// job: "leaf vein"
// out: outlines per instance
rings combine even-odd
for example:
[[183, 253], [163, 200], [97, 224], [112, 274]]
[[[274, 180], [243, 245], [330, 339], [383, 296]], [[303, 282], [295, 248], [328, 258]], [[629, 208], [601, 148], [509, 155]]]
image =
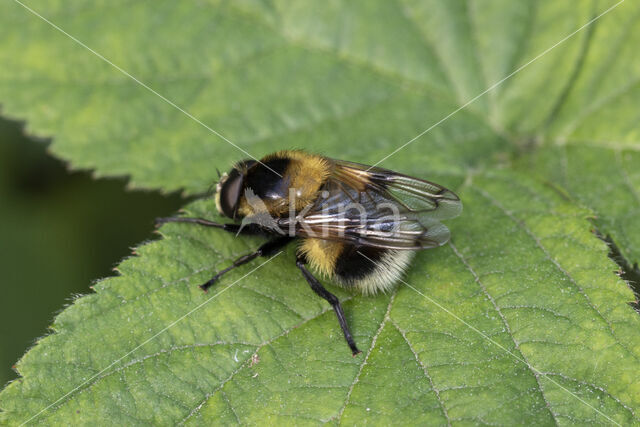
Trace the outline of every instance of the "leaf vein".
[[413, 347], [409, 341], [406, 335], [405, 331], [402, 330], [396, 322], [391, 319], [390, 321], [401, 335], [405, 341], [408, 347], [412, 353], [416, 361], [421, 368], [425, 376], [428, 380], [435, 395], [439, 405], [441, 411], [447, 421], [447, 425], [451, 427], [451, 420], [449, 416], [448, 412], [440, 395], [440, 391], [435, 385], [431, 376], [428, 371], [427, 366], [423, 363], [418, 354]]
[[517, 340], [513, 334], [507, 320], [496, 302], [486, 289], [480, 278], [475, 271], [458, 250], [452, 242], [450, 242], [450, 246], [451, 246], [455, 255], [459, 258], [463, 265], [467, 268], [474, 278], [476, 282], [481, 288], [483, 292], [499, 315], [509, 335], [513, 342], [515, 347], [521, 356], [527, 367], [532, 374], [538, 386], [538, 390], [543, 399], [550, 414], [557, 426], [559, 424], [555, 413], [552, 409], [550, 404], [546, 397], [537, 372], [530, 364], [527, 358], [522, 351]]

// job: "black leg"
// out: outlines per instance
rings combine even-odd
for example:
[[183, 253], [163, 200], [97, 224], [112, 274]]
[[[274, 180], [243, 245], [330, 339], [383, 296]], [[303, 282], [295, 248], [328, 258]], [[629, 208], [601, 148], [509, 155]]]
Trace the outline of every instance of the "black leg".
[[239, 232], [244, 235], [253, 235], [266, 234], [257, 224], [249, 224], [241, 229], [241, 225], [232, 223], [219, 223], [201, 218], [183, 217], [164, 217], [162, 218], [156, 218], [155, 222], [158, 226], [162, 224], [172, 222], [197, 224], [203, 226], [217, 228], [236, 234]]
[[296, 264], [309, 284], [312, 290], [318, 295], [330, 303], [337, 317], [345, 338], [352, 352], [352, 355], [355, 356], [362, 352], [357, 348], [350, 331], [342, 308], [339, 299], [334, 295], [325, 289], [321, 283], [309, 272], [305, 265], [307, 260], [299, 257], [296, 261]]
[[256, 251], [242, 256], [237, 259], [228, 267], [218, 272], [208, 281], [199, 287], [206, 292], [221, 276], [237, 267], [247, 263], [260, 256], [269, 256], [273, 254], [278, 250], [282, 248], [292, 240], [292, 238], [287, 236], [285, 237], [281, 237], [275, 238], [261, 245]]
[[221, 229], [233, 232], [237, 232], [240, 226], [236, 224], [224, 224], [215, 222], [201, 218], [181, 217], [163, 217], [161, 218], [156, 218], [155, 222], [158, 226], [162, 224], [172, 222], [187, 223], [191, 223], [200, 225], [208, 227], [212, 227]]

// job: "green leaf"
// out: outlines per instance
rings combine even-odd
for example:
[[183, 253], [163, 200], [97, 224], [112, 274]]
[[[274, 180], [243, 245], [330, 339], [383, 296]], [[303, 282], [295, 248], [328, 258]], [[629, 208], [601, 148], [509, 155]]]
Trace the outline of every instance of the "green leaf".
[[[162, 1], [149, 4], [142, 2], [85, 6], [80, 0], [32, 6], [57, 25], [254, 156], [260, 157], [279, 147], [310, 147], [332, 156], [372, 163], [458, 107], [458, 100], [484, 85], [473, 73], [468, 76], [476, 81], [458, 95], [458, 82], [451, 81], [423, 31], [428, 29], [402, 5], [384, 2], [327, 6], [319, 18], [313, 8], [282, 3], [265, 12], [254, 2], [210, 3]], [[0, 50], [0, 98], [7, 114], [26, 119], [28, 132], [44, 136], [56, 135], [51, 150], [63, 158], [72, 159], [76, 168], [95, 168], [97, 175], [130, 175], [133, 186], [156, 187], [168, 190], [183, 188], [192, 193], [204, 192], [217, 177], [216, 170], [247, 156], [166, 102], [12, 1], [0, 5], [0, 27], [17, 29], [8, 33]], [[473, 109], [459, 112], [456, 122], [446, 122], [420, 141], [431, 145], [430, 156], [418, 155], [425, 147], [409, 147], [393, 158], [396, 165], [436, 171], [461, 171], [487, 162], [497, 153], [511, 150], [507, 141], [496, 134], [483, 116]], [[335, 34], [342, 26], [346, 32], [344, 46]], [[349, 27], [340, 20], [354, 20]]]
[[[255, 246], [258, 242], [183, 224], [163, 226], [164, 240], [139, 247], [138, 256], [121, 263], [119, 276], [97, 284], [97, 294], [81, 298], [56, 319], [53, 333], [27, 354], [18, 367], [25, 378], [12, 384], [1, 396], [8, 420], [24, 421], [77, 384], [90, 380], [43, 415], [49, 423], [106, 419], [114, 423], [146, 423], [203, 422], [221, 417], [229, 421], [303, 423], [325, 421], [430, 422], [465, 421], [509, 424], [517, 422], [607, 422], [590, 405], [620, 423], [637, 421], [633, 410], [640, 405], [637, 381], [640, 321], [635, 312], [616, 301], [630, 301], [634, 296], [612, 272], [616, 267], [606, 256], [607, 246], [588, 231], [587, 211], [572, 207], [551, 190], [517, 176], [504, 174], [476, 178], [461, 190], [468, 212], [466, 220], [453, 222], [454, 245], [421, 254], [405, 281], [429, 298], [425, 298], [406, 285], [390, 295], [370, 298], [352, 295], [331, 287], [342, 298], [363, 356], [351, 357], [330, 307], [313, 295], [293, 264], [293, 248], [244, 278], [248, 270], [231, 273], [215, 290], [221, 294], [102, 373], [106, 367], [209, 298], [196, 287], [214, 271]], [[187, 209], [190, 215], [208, 215], [211, 202], [196, 202]], [[430, 298], [492, 339], [493, 343], [432, 303]], [[502, 231], [488, 236], [487, 229]]]
[[[211, 127], [257, 158], [278, 148], [302, 147], [330, 156], [374, 164], [427, 129], [431, 130], [384, 161], [383, 165], [458, 189], [466, 211], [450, 223], [453, 244], [419, 254], [403, 282], [391, 294], [365, 298], [326, 284], [341, 299], [362, 355], [352, 359], [330, 307], [312, 293], [293, 264], [294, 246], [261, 266], [258, 262], [229, 274], [206, 296], [196, 286], [260, 243], [180, 223], [162, 227], [163, 240], [142, 246], [118, 267], [120, 275], [97, 283], [95, 293], [78, 299], [55, 319], [52, 329], [16, 366], [22, 377], [0, 393], [3, 422], [14, 424], [33, 420], [56, 424], [108, 422], [115, 424], [232, 423], [316, 424], [323, 421], [351, 423], [530, 424], [640, 423], [640, 319], [628, 303], [635, 299], [593, 228], [610, 235], [630, 262], [640, 259], [638, 144], [637, 54], [639, 5], [625, 1], [585, 28], [585, 24], [614, 6], [615, 2], [400, 1], [332, 2], [321, 6], [289, 2], [93, 2], [28, 2], [38, 13], [148, 86], [139, 84], [15, 2], [0, 3], [0, 28], [7, 29], [0, 51], [0, 98], [4, 113], [26, 120], [29, 133], [54, 138], [50, 149], [77, 168], [95, 168], [97, 175], [129, 175], [134, 186], [198, 193], [207, 189], [221, 170], [245, 155], [206, 128]], [[188, 204], [186, 214], [217, 218], [211, 200]], [[467, 106], [468, 102], [508, 75], [508, 79]]]
[[602, 233], [611, 235], [625, 257], [632, 263], [640, 261], [640, 171], [640, 130], [638, 126], [640, 119], [640, 59], [633, 48], [640, 43], [640, 28], [636, 25], [640, 9], [624, 7], [627, 13], [613, 13], [607, 18], [609, 25], [594, 25], [584, 43], [582, 58], [579, 62], [562, 98], [557, 101], [556, 114], [549, 119], [545, 130], [541, 132], [542, 148], [521, 159], [523, 169], [565, 189], [577, 201], [594, 210], [598, 227]]
[[580, 142], [549, 146], [540, 149], [522, 161], [521, 168], [537, 175], [542, 179], [563, 188], [578, 202], [593, 209], [595, 217], [594, 221], [601, 233], [611, 236], [623, 256], [632, 263], [640, 262], [640, 186], [640, 142], [635, 148], [631, 146], [626, 148], [621, 147], [584, 143]]

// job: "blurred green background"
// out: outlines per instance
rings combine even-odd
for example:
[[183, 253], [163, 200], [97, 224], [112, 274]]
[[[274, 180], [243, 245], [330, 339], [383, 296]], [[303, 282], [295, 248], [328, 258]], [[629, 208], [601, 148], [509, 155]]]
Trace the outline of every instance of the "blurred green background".
[[174, 213], [186, 201], [176, 194], [165, 196], [158, 193], [126, 190], [126, 179], [93, 179], [89, 172], [69, 172], [64, 163], [47, 154], [46, 142], [27, 137], [23, 133], [21, 124], [0, 119], [0, 381], [2, 385], [18, 376], [11, 367], [34, 342], [36, 338], [47, 334], [53, 318], [71, 299], [74, 294], [91, 292], [89, 287], [96, 279], [115, 274], [113, 269], [121, 259], [130, 255], [132, 247], [145, 240], [154, 238], [153, 218]]

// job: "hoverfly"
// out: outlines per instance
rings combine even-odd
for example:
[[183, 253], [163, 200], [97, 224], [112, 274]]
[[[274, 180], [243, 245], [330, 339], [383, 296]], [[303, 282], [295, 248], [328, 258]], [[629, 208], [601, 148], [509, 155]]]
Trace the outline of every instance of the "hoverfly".
[[253, 252], [240, 257], [201, 286], [205, 291], [225, 273], [258, 257], [271, 256], [294, 240], [298, 240], [296, 264], [313, 291], [328, 302], [334, 310], [345, 338], [354, 356], [360, 353], [349, 330], [340, 301], [322, 285], [306, 266], [344, 287], [370, 294], [390, 289], [410, 263], [415, 251], [440, 246], [449, 241], [449, 230], [439, 222], [461, 214], [462, 205], [458, 195], [440, 185], [380, 168], [325, 157], [297, 150], [276, 152], [257, 161], [245, 160], [235, 164], [229, 172], [221, 176], [216, 188], [216, 206], [219, 213], [237, 222], [223, 224], [200, 218], [175, 217], [158, 219], [158, 223], [183, 222], [218, 228], [237, 234], [257, 234], [271, 238]]

